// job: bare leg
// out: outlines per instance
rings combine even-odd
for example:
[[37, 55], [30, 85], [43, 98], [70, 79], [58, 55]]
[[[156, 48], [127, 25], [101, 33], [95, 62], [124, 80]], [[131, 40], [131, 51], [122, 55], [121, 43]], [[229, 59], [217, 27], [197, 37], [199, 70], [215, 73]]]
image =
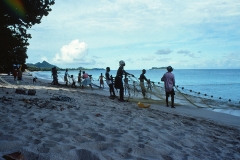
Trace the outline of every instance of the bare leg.
[[166, 106], [169, 107], [168, 102], [168, 95], [166, 93]]
[[174, 105], [174, 95], [172, 95], [171, 98], [171, 107], [174, 108], [175, 108]]

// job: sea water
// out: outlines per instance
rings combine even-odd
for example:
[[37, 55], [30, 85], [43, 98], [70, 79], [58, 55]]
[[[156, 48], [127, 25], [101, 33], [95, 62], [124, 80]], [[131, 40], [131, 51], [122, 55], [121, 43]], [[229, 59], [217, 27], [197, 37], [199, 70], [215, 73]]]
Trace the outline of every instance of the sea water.
[[[231, 103], [238, 106], [240, 110], [240, 69], [174, 69], [172, 73], [175, 75], [176, 86], [177, 86], [179, 90], [185, 93], [190, 94], [195, 93], [201, 95], [205, 95], [214, 99], [214, 98], [226, 102]], [[164, 86], [162, 81], [161, 83], [161, 78], [166, 71], [167, 70], [161, 69], [157, 70], [147, 70], [145, 76], [156, 84]], [[86, 70], [85, 72], [93, 76], [93, 83], [99, 85], [98, 79], [101, 74], [105, 75], [105, 70]], [[39, 72], [32, 72], [33, 76], [45, 79], [52, 80], [51, 73], [50, 71], [41, 71]], [[127, 72], [133, 74], [138, 79], [143, 70], [126, 70]], [[73, 75], [77, 79], [79, 70], [68, 70], [69, 75]], [[58, 78], [60, 82], [64, 83], [63, 78], [65, 71], [59, 71]], [[111, 70], [109, 74], [115, 77], [117, 70]], [[215, 110], [218, 111], [227, 113], [231, 111], [221, 110]], [[234, 111], [234, 115], [240, 115], [239, 111]]]

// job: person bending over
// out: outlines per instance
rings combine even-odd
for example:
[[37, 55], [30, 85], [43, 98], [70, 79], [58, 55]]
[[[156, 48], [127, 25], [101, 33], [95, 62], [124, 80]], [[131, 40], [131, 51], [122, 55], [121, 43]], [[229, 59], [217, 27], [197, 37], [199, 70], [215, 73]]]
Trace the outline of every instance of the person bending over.
[[86, 73], [84, 72], [86, 71], [82, 71], [83, 74], [82, 77], [84, 79], [82, 83], [82, 90], [85, 86], [89, 85], [93, 91], [93, 89], [91, 83], [91, 78], [88, 76], [91, 76]]

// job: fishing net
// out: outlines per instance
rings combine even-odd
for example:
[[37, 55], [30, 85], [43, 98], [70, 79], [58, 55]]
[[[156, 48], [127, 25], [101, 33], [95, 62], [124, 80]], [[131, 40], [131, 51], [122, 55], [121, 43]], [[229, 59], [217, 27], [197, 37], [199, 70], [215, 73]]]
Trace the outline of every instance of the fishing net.
[[[222, 97], [214, 97], [214, 95], [211, 95], [205, 94], [179, 86], [175, 86], [174, 88], [175, 92], [175, 105], [182, 105], [187, 104], [199, 108], [220, 109], [233, 109], [239, 110], [240, 108], [240, 102], [232, 101], [231, 99], [227, 99]], [[130, 102], [140, 102], [152, 104], [157, 104], [166, 105], [165, 98], [164, 82], [153, 82], [152, 81], [149, 83], [145, 82], [146, 94], [147, 98], [143, 98], [142, 92], [139, 79], [135, 77], [129, 76], [128, 77], [128, 85], [124, 85], [124, 91], [125, 97], [128, 96]], [[170, 97], [169, 100], [170, 102]]]

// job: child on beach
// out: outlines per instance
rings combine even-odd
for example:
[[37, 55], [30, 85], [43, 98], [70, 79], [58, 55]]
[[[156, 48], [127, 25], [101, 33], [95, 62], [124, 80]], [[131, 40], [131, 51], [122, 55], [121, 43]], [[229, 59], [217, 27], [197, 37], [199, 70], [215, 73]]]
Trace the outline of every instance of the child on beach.
[[144, 80], [148, 82], [150, 81], [145, 77], [144, 73], [145, 75], [146, 71], [144, 68], [142, 71], [142, 75], [141, 73], [139, 80], [140, 78], [140, 84], [142, 92], [143, 98], [146, 98], [146, 89], [144, 84]]
[[110, 71], [110, 67], [106, 67], [106, 71], [105, 75], [106, 79], [106, 83], [107, 83], [109, 87], [110, 97], [116, 97], [115, 92], [113, 87], [113, 83], [112, 78], [109, 73]]
[[64, 85], [68, 85], [68, 77], [70, 77], [68, 73], [68, 69], [66, 69], [64, 77], [64, 81], [67, 83]]
[[72, 74], [70, 77], [72, 80], [72, 87], [75, 87], [76, 88], [75, 82], [76, 84], [76, 82]]
[[101, 72], [101, 75], [100, 75], [98, 80], [100, 80], [100, 89], [102, 85], [104, 89], [104, 83], [103, 78], [105, 78], [102, 74]]
[[164, 85], [166, 94], [166, 103], [167, 107], [169, 107], [168, 102], [168, 98], [170, 94], [171, 96], [171, 108], [175, 108], [174, 105], [174, 96], [175, 94], [173, 86], [175, 86], [175, 79], [174, 74], [170, 73], [173, 71], [173, 68], [170, 66], [167, 67], [168, 72], [165, 73], [161, 79], [161, 81], [164, 81]]

